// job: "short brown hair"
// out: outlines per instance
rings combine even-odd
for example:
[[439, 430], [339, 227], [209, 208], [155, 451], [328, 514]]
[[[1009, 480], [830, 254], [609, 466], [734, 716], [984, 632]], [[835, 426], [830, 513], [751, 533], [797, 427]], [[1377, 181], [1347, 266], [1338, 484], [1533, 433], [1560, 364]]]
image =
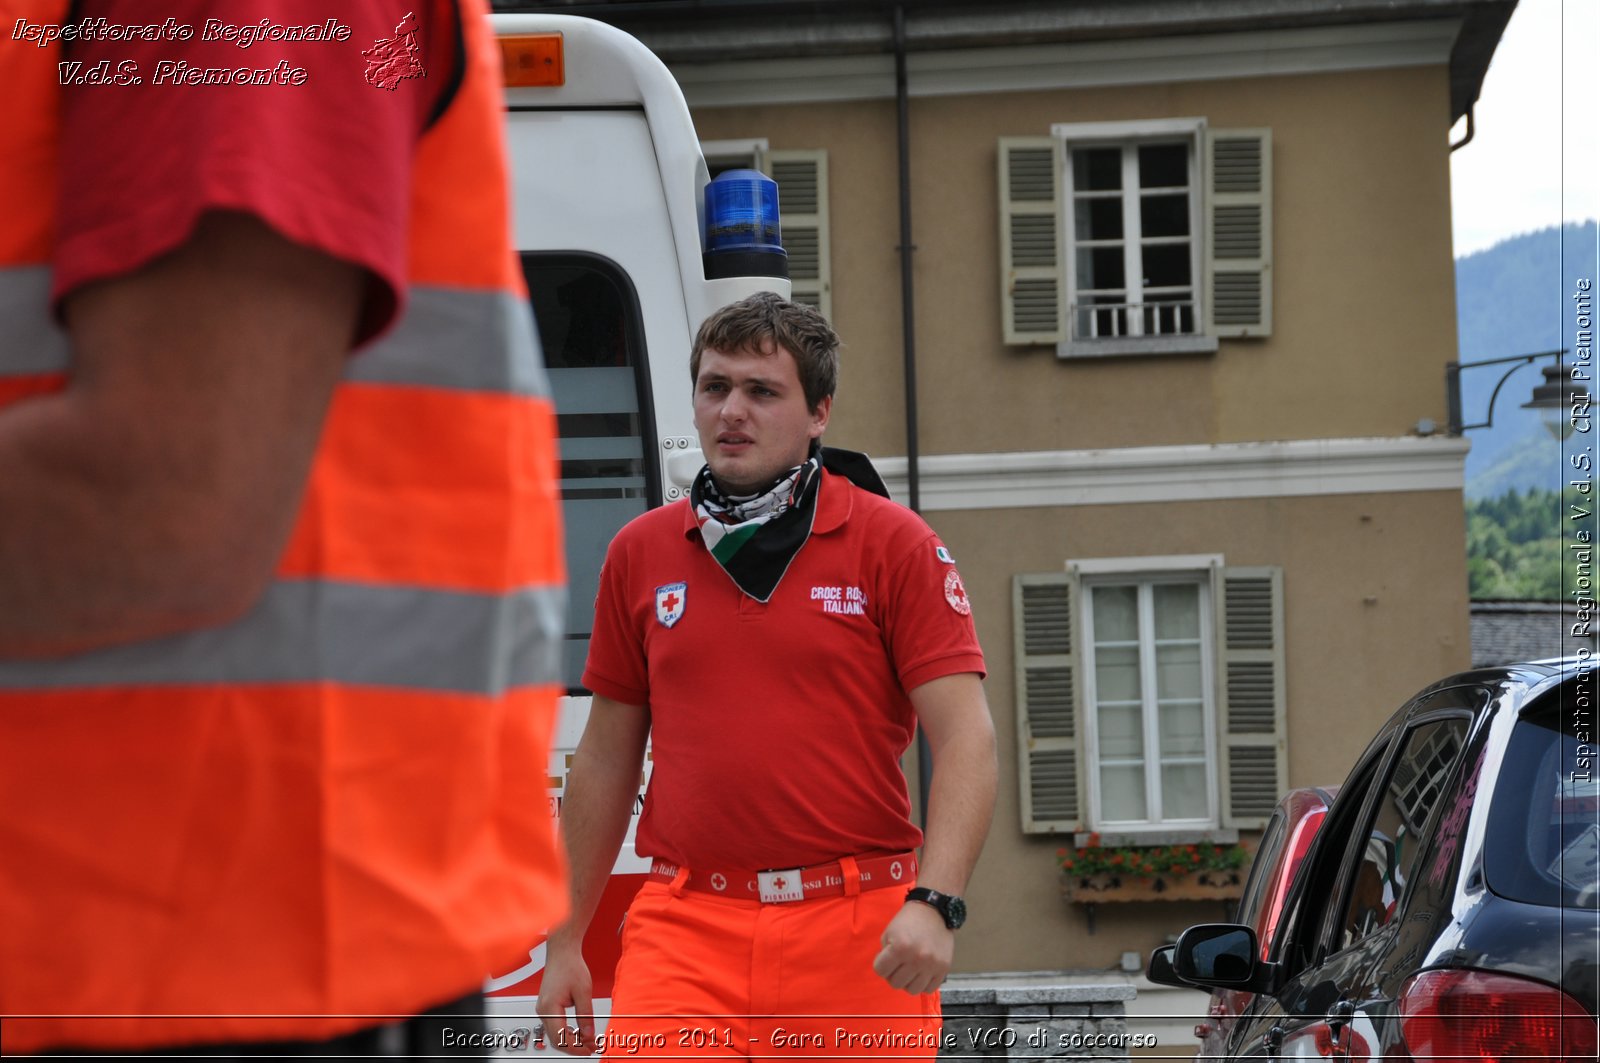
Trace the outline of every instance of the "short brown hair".
[[824, 399], [833, 396], [837, 385], [840, 339], [821, 313], [809, 306], [783, 299], [774, 292], [762, 291], [718, 310], [701, 325], [693, 343], [690, 361], [691, 384], [697, 382], [702, 352], [709, 348], [730, 355], [745, 353], [773, 354], [779, 345], [794, 356], [808, 408], [815, 411]]

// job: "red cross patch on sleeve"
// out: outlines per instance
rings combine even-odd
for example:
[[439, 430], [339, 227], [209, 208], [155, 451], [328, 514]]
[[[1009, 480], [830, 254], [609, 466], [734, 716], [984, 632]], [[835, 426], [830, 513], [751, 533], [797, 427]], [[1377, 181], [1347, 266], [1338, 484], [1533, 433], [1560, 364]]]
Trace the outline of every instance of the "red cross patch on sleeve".
[[946, 573], [944, 585], [944, 591], [946, 600], [955, 611], [963, 616], [970, 615], [971, 607], [961, 579], [957, 571], [953, 568]]

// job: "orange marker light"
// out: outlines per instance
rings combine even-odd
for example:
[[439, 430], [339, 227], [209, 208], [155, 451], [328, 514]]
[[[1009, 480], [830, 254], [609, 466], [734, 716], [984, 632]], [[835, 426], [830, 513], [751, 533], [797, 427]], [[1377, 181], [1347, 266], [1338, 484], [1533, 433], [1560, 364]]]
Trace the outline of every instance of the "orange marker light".
[[565, 82], [562, 34], [557, 33], [504, 36], [499, 39], [504, 71], [504, 82], [507, 87], [560, 86]]

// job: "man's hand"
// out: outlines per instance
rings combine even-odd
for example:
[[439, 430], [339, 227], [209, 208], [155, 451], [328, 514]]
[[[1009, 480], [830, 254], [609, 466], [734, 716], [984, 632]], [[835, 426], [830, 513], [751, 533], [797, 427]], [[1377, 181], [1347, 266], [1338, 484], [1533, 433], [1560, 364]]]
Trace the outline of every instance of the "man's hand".
[[882, 937], [883, 948], [874, 961], [874, 970], [893, 987], [915, 995], [931, 992], [938, 988], [951, 968], [954, 950], [954, 932], [946, 927], [942, 915], [931, 906], [918, 902], [907, 902], [890, 922]]
[[[591, 974], [581, 954], [581, 945], [558, 945], [552, 942], [547, 949], [547, 960], [536, 1008], [542, 1028], [535, 1036], [535, 1043], [542, 1042], [565, 1053], [575, 1055], [592, 1055], [596, 1050], [595, 1029]], [[569, 1026], [567, 1010], [570, 1006], [576, 1026]]]

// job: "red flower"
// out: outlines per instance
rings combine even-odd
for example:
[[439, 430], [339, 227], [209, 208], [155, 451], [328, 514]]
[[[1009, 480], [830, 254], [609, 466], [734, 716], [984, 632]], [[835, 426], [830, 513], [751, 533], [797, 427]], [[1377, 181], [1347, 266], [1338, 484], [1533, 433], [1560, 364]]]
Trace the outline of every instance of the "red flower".
[[1120, 853], [1115, 853], [1110, 856], [1109, 861], [1110, 863], [1119, 865], [1124, 862], [1124, 856]]
[[1101, 836], [1098, 832], [1091, 832], [1088, 837], [1087, 842], [1087, 847], [1092, 848], [1096, 848], [1100, 846]]

